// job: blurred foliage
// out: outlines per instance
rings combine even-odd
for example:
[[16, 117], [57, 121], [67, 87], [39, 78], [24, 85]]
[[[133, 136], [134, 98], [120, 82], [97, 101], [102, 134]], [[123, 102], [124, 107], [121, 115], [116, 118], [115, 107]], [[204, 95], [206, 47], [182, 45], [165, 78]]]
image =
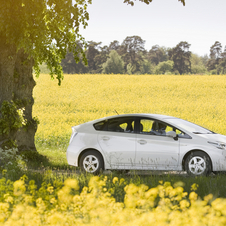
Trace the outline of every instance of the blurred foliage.
[[[225, 225], [226, 221], [226, 213], [225, 211], [226, 199], [222, 198], [215, 198], [211, 193], [201, 198], [198, 194], [199, 186], [197, 183], [193, 183], [187, 191], [184, 189], [185, 183], [178, 181], [173, 183], [168, 181], [159, 180], [157, 185], [150, 187], [144, 184], [127, 183], [125, 179], [114, 176], [82, 176], [77, 179], [68, 178], [64, 180], [58, 179], [50, 181], [45, 177], [41, 186], [37, 186], [34, 180], [29, 180], [26, 174], [16, 181], [7, 180], [5, 176], [8, 172], [4, 171], [3, 176], [0, 180], [0, 224], [5, 225], [93, 225], [171, 225], [175, 226], [180, 225]], [[119, 201], [116, 197], [121, 197]]]
[[[15, 138], [16, 131], [23, 126], [27, 124], [26, 120], [24, 118], [24, 108], [19, 108], [17, 104], [13, 101], [3, 101], [3, 102], [0, 108], [0, 134], [1, 138], [0, 143], [0, 148], [5, 149], [16, 147], [16, 144], [14, 139], [12, 138]], [[8, 136], [10, 135], [11, 137]]]

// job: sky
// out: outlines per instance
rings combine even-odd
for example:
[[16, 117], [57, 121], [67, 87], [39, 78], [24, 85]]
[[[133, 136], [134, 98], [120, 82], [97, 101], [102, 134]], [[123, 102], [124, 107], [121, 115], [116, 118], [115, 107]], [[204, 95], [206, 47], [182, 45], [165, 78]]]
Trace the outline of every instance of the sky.
[[186, 5], [185, 6], [177, 0], [154, 0], [148, 5], [137, 0], [133, 7], [122, 2], [124, 0], [93, 0], [92, 5], [87, 6], [90, 18], [88, 22], [88, 26], [84, 31], [82, 28], [81, 33], [87, 41], [102, 42], [102, 46], [109, 45], [112, 41], [117, 40], [121, 44], [126, 37], [136, 35], [141, 37], [145, 41], [145, 49], [150, 50], [152, 46], [156, 45], [173, 48], [181, 41], [185, 41], [191, 44], [190, 51], [200, 56], [209, 55], [211, 46], [218, 40], [222, 45], [222, 50], [224, 50], [226, 43], [226, 0], [186, 0]]

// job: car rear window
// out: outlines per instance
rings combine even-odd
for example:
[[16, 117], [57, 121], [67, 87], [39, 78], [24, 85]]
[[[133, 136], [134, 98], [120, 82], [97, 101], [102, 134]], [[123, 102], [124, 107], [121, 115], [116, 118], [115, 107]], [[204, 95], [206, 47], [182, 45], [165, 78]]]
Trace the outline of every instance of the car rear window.
[[94, 124], [93, 127], [94, 125], [95, 130], [103, 131], [120, 132], [128, 132], [132, 133], [134, 132], [134, 128], [135, 122], [134, 118], [128, 117], [121, 117], [119, 118], [114, 118], [109, 120], [105, 120]]
[[106, 123], [106, 121], [103, 121], [96, 123], [93, 125], [96, 130], [103, 130], [104, 127]]

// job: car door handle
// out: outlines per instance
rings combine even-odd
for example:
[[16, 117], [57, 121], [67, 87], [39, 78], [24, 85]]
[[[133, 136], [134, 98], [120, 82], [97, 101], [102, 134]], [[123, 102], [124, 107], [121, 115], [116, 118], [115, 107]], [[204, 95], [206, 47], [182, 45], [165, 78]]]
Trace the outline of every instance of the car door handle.
[[139, 143], [142, 145], [146, 144], [148, 142], [145, 140], [138, 140], [138, 144]]
[[110, 139], [109, 137], [105, 136], [101, 138], [105, 141], [106, 141]]

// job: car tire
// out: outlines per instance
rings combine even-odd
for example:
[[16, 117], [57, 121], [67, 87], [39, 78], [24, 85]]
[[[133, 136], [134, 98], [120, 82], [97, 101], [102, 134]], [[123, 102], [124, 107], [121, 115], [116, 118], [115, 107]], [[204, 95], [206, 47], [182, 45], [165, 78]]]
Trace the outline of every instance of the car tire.
[[88, 152], [83, 153], [79, 161], [79, 166], [82, 171], [89, 173], [97, 174], [102, 170], [104, 169], [104, 163], [102, 155], [98, 152], [93, 150], [86, 151]]
[[201, 151], [192, 151], [188, 156], [185, 161], [185, 169], [189, 176], [208, 176], [211, 172], [212, 171], [211, 167], [211, 163], [210, 159], [208, 155]]

